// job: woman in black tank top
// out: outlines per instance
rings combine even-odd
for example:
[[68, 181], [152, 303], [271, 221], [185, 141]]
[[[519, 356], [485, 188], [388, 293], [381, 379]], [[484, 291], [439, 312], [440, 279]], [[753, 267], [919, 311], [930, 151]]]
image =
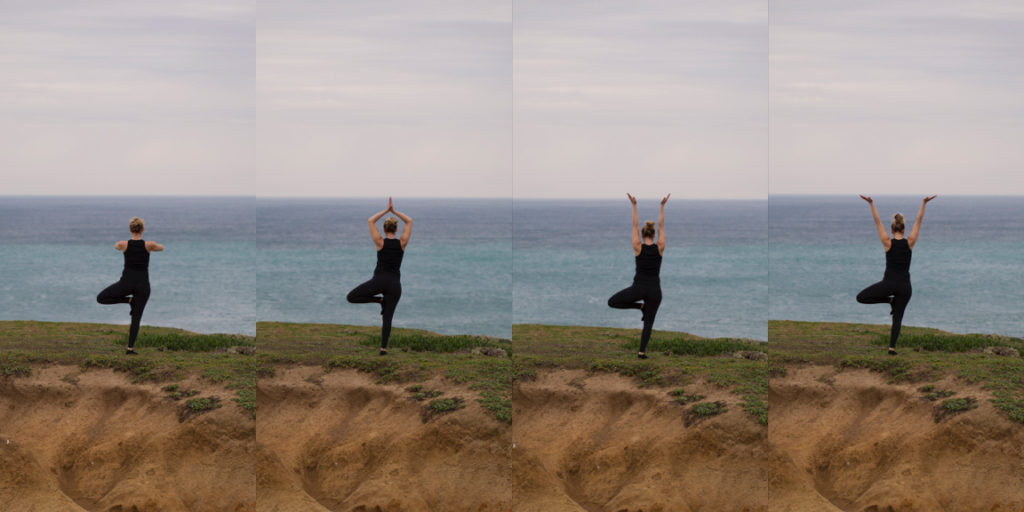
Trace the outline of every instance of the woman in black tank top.
[[[389, 196], [387, 209], [376, 214], [368, 219], [368, 225], [371, 237], [377, 249], [377, 263], [372, 278], [353, 289], [347, 296], [349, 303], [377, 303], [381, 305], [382, 325], [380, 355], [386, 355], [394, 311], [401, 296], [400, 268], [406, 246], [411, 235], [412, 218], [394, 209], [392, 201]], [[386, 219], [383, 224], [383, 234], [377, 230], [376, 222], [390, 211], [405, 223], [401, 236], [396, 238], [398, 220], [393, 217]]]
[[635, 197], [626, 193], [632, 205], [632, 242], [635, 258], [635, 273], [632, 285], [614, 294], [608, 301], [609, 307], [621, 309], [641, 309], [643, 326], [638, 354], [638, 358], [646, 359], [646, 347], [650, 338], [654, 320], [662, 298], [659, 273], [665, 247], [664, 216], [664, 207], [671, 194], [661, 200], [657, 229], [657, 242], [655, 243], [655, 227], [653, 221], [647, 221], [641, 230], [638, 225], [637, 204]]
[[155, 242], [142, 240], [144, 225], [142, 219], [135, 217], [130, 220], [131, 240], [123, 240], [116, 243], [115, 248], [124, 253], [124, 266], [121, 279], [103, 290], [97, 296], [97, 301], [101, 304], [115, 304], [126, 303], [130, 304], [131, 323], [126, 354], [137, 355], [133, 348], [138, 334], [141, 318], [150, 294], [150, 287], [148, 277], [148, 268], [150, 252], [163, 250], [163, 246]]
[[904, 238], [905, 226], [902, 214], [895, 214], [891, 225], [892, 237], [886, 233], [872, 199], [866, 196], [859, 196], [869, 203], [872, 214], [880, 240], [886, 252], [886, 266], [883, 280], [864, 289], [857, 296], [857, 301], [866, 304], [889, 303], [892, 320], [888, 353], [896, 356], [895, 346], [900, 332], [904, 312], [912, 294], [909, 270], [913, 248], [917, 241], [927, 202], [935, 198], [935, 194], [923, 199], [910, 235]]

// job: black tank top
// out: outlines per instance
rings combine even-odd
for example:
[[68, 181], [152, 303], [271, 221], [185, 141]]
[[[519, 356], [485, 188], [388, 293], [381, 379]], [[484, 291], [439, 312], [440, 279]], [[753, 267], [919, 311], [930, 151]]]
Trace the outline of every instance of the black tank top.
[[892, 239], [890, 248], [886, 253], [886, 266], [884, 279], [895, 280], [909, 280], [910, 276], [909, 271], [911, 260], [912, 252], [906, 239]]
[[399, 239], [385, 238], [381, 249], [377, 251], [377, 264], [373, 275], [388, 274], [392, 274], [396, 276], [400, 276], [400, 268], [404, 253]]
[[661, 283], [659, 276], [662, 257], [655, 244], [642, 244], [640, 254], [635, 257], [635, 264], [636, 268], [635, 273], [634, 282], [641, 282], [655, 284]]
[[148, 267], [150, 255], [146, 248], [146, 244], [144, 240], [128, 240], [126, 249], [124, 252], [124, 271], [135, 271], [148, 272]]

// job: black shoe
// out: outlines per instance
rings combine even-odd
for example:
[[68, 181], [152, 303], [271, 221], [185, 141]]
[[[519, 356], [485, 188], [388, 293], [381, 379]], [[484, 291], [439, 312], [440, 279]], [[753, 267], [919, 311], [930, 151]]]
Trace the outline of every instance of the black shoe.
[[894, 356], [898, 354], [894, 349], [889, 349], [888, 351], [888, 355], [893, 356]]
[[642, 353], [638, 353], [637, 357], [639, 358], [637, 359], [648, 359], [648, 357], [646, 354]]
[[382, 348], [379, 351], [379, 355], [382, 356], [386, 356], [388, 353], [386, 349]]
[[138, 355], [138, 353], [132, 349], [127, 349], [126, 351], [126, 355]]

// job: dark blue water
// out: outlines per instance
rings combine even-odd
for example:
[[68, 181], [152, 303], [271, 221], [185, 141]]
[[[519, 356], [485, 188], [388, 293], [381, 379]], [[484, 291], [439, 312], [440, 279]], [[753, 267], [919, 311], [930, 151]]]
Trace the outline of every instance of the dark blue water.
[[[910, 269], [914, 293], [903, 318], [906, 325], [930, 326], [960, 333], [977, 332], [1024, 336], [1024, 197], [940, 197], [928, 204]], [[771, 196], [770, 201], [770, 316], [774, 319], [879, 323], [889, 323], [888, 306], [858, 305], [854, 297], [863, 288], [883, 278], [885, 257], [866, 202], [855, 195], [818, 197]], [[873, 198], [887, 232], [893, 213], [904, 213], [909, 234], [921, 201], [920, 196], [878, 196]]]
[[[610, 309], [606, 303], [609, 296], [632, 283], [634, 258], [631, 242], [631, 210], [627, 200], [515, 200], [514, 205], [514, 322], [625, 327], [641, 328], [640, 312]], [[767, 201], [670, 200], [666, 207], [666, 247], [661, 272], [663, 298], [654, 329], [679, 330], [705, 336], [767, 339], [766, 322], [768, 311]], [[657, 199], [640, 200], [640, 221], [657, 219]]]

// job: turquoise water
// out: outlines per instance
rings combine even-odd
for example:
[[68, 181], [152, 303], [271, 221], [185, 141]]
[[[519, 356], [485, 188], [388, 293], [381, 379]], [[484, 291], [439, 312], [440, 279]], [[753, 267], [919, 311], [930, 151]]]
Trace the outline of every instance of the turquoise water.
[[[541, 323], [641, 328], [640, 312], [610, 309], [606, 304], [609, 296], [632, 283], [635, 262], [630, 239], [631, 206], [624, 200], [565, 201], [561, 200], [517, 200], [514, 204], [514, 322], [519, 323]], [[768, 265], [767, 256], [767, 201], [701, 201], [671, 200], [666, 207], [666, 249], [661, 269], [662, 302], [654, 326], [655, 330], [678, 330], [711, 337], [743, 337], [767, 340]], [[640, 220], [657, 220], [657, 200], [640, 200]]]
[[[904, 317], [904, 325], [928, 326], [960, 333], [977, 332], [1024, 336], [1024, 316], [1021, 309], [1024, 269], [1024, 198], [968, 197], [939, 197], [928, 205], [918, 241], [914, 248], [911, 270], [913, 294]], [[861, 305], [854, 300], [859, 290], [883, 278], [885, 258], [867, 204], [855, 195], [848, 197], [770, 197], [770, 277], [771, 283], [770, 316], [774, 319], [876, 323], [890, 323], [887, 306]], [[887, 229], [892, 213], [901, 212], [906, 216], [908, 234], [920, 204], [921, 197], [883, 196], [873, 198]]]

